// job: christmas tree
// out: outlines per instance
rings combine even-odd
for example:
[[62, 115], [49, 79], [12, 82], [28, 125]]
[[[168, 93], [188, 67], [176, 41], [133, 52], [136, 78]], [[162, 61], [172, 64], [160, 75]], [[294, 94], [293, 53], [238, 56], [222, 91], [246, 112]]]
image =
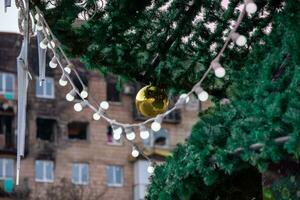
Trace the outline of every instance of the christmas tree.
[[[204, 87], [213, 97], [214, 106], [200, 115], [187, 144], [179, 145], [165, 164], [156, 168], [149, 190], [148, 199], [250, 199], [256, 196], [260, 191], [242, 185], [233, 184], [238, 176], [247, 176], [245, 170], [256, 171], [258, 175], [266, 171], [270, 163], [277, 163], [288, 160], [298, 160], [300, 155], [300, 135], [299, 131], [300, 121], [300, 95], [299, 84], [300, 78], [299, 57], [300, 5], [297, 1], [264, 0], [257, 1], [258, 11], [245, 19], [237, 31], [248, 38], [247, 47], [230, 46], [221, 59], [227, 73], [224, 80], [217, 79], [211, 74], [204, 83]], [[54, 31], [70, 56], [79, 57], [89, 68], [96, 68], [105, 74], [110, 72], [119, 75], [120, 81], [133, 80], [146, 84], [150, 83], [168, 89], [172, 95], [189, 89], [199, 80], [210, 63], [223, 44], [223, 37], [227, 35], [233, 22], [239, 14], [238, 6], [244, 2], [237, 0], [231, 0], [226, 7], [217, 0], [191, 1], [176, 0], [172, 1], [132, 1], [127, 0], [109, 1], [102, 7], [95, 7], [94, 1], [88, 0], [83, 8], [70, 0], [57, 1], [54, 8], [45, 9], [48, 6], [39, 1], [32, 1], [32, 4], [44, 9], [45, 16]], [[292, 184], [284, 184], [289, 181], [279, 181], [282, 187], [272, 186], [266, 198], [285, 199], [299, 199], [299, 192], [294, 185], [299, 182], [299, 176], [294, 176]], [[76, 23], [77, 16], [84, 11], [91, 11], [90, 19], [83, 23]], [[227, 99], [220, 104], [219, 99]]]

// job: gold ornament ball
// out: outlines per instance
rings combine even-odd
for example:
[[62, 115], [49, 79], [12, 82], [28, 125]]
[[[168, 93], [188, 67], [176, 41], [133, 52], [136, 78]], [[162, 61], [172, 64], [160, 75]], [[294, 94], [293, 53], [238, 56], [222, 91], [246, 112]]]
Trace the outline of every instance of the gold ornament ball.
[[136, 107], [139, 112], [144, 116], [149, 117], [153, 117], [164, 112], [168, 109], [169, 104], [169, 100], [167, 95], [164, 89], [162, 89], [156, 86], [149, 85], [140, 89], [136, 96]]

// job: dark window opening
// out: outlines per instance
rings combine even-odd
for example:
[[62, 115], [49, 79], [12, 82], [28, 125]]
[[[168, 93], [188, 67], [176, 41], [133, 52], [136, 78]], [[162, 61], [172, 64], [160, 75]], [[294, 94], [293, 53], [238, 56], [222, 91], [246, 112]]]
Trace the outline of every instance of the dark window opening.
[[120, 102], [120, 92], [116, 87], [116, 85], [117, 81], [115, 77], [111, 76], [110, 75], [107, 79], [106, 84], [106, 91], [107, 101], [114, 102]]
[[0, 140], [1, 148], [10, 149], [14, 148], [14, 136], [12, 126], [14, 116], [7, 114], [1, 114], [0, 117], [0, 136], [1, 136]]
[[88, 123], [84, 122], [72, 122], [68, 124], [68, 137], [69, 139], [73, 139], [86, 140], [87, 138], [87, 129]]
[[[78, 76], [74, 76], [73, 75], [72, 80], [74, 84], [78, 89], [78, 90], [80, 93], [83, 89], [82, 85], [78, 78], [76, 77]], [[80, 73], [79, 71], [79, 75], [83, 83], [87, 88], [88, 86], [88, 80], [85, 74], [84, 73]], [[75, 96], [75, 99], [79, 100], [83, 100], [82, 99], [77, 93]]]
[[53, 142], [54, 140], [56, 128], [56, 120], [53, 119], [37, 118], [36, 122], [37, 128], [37, 138], [42, 139], [40, 140], [45, 140]]
[[111, 126], [108, 126], [107, 129], [107, 141], [108, 143], [112, 143], [113, 141], [113, 131]]
[[159, 137], [155, 139], [154, 144], [156, 146], [165, 146], [166, 144], [166, 137]]

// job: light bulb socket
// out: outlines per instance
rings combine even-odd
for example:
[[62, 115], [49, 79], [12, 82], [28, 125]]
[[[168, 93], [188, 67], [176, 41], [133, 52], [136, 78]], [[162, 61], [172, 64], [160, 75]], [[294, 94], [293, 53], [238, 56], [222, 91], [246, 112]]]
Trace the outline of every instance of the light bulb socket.
[[199, 100], [203, 102], [208, 100], [209, 95], [208, 94], [201, 86], [199, 86], [194, 89], [194, 90], [197, 95]]
[[244, 46], [246, 44], [247, 40], [245, 36], [240, 34], [236, 32], [232, 32], [234, 33], [231, 33], [230, 37], [232, 40], [233, 41], [239, 46]]
[[122, 127], [120, 126], [114, 125], [116, 124], [111, 124], [112, 129], [114, 134], [120, 134], [121, 135], [123, 131]]
[[139, 126], [140, 132], [148, 131], [146, 127], [147, 126], [141, 125]]
[[59, 81], [59, 84], [62, 86], [66, 86], [67, 84], [67, 78], [65, 74], [63, 73]]
[[40, 45], [39, 43], [40, 48], [45, 49], [47, 48], [48, 42], [47, 38], [44, 38], [40, 43]]
[[54, 55], [49, 63], [49, 66], [54, 69], [55, 68], [57, 67], [58, 63], [57, 59]]

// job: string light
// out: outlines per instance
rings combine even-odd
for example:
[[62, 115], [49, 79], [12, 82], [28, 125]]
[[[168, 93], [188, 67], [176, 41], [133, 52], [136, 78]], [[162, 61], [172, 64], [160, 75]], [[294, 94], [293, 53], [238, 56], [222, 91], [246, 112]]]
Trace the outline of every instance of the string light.
[[98, 112], [97, 112], [93, 114], [93, 119], [97, 121], [98, 120], [100, 120], [101, 116]]
[[230, 36], [233, 41], [239, 46], [244, 46], [247, 42], [247, 40], [245, 36], [243, 35], [239, 35], [241, 34], [235, 32], [230, 35]]
[[185, 93], [184, 93], [180, 95], [180, 99], [181, 99], [186, 103], [188, 103], [190, 100], [189, 96]]
[[71, 73], [72, 69], [73, 68], [74, 68], [73, 64], [68, 64], [64, 69], [65, 72], [69, 74]]
[[109, 107], [109, 103], [107, 101], [103, 101], [100, 103], [100, 107], [105, 110], [107, 110]]
[[110, 107], [109, 106], [108, 102], [104, 101], [100, 103], [100, 107], [98, 111], [97, 112], [93, 114], [93, 118], [94, 120], [98, 120], [100, 119], [103, 114], [104, 116], [105, 110], [106, 110]]
[[55, 68], [56, 68], [58, 64], [57, 59], [54, 55], [49, 63], [49, 67], [54, 69]]
[[[190, 95], [192, 91], [196, 92], [200, 101], [204, 101], [208, 99], [208, 94], [200, 87], [194, 91], [194, 89], [187, 94], [182, 94], [176, 103], [174, 107], [169, 110], [168, 112], [157, 116], [154, 120], [151, 125], [151, 129], [154, 131], [159, 131], [161, 128], [161, 124], [164, 116], [172, 112], [179, 104], [182, 105], [188, 103], [190, 99], [189, 95]], [[113, 124], [113, 120], [105, 116], [102, 118], [111, 123], [113, 131], [113, 138], [117, 140], [120, 139], [124, 128], [125, 128], [126, 138], [129, 140], [133, 140], [136, 138], [132, 125], [119, 123]], [[63, 86], [67, 85], [69, 75], [74, 67], [72, 63], [70, 63], [63, 69], [64, 73], [59, 81], [59, 85]], [[246, 37], [235, 32], [234, 32], [228, 36], [239, 46], [245, 45], [247, 41]], [[98, 112], [94, 113], [95, 117], [93, 116], [94, 119], [100, 119], [106, 109], [107, 110], [109, 108], [109, 104], [106, 102], [101, 102], [100, 107]], [[147, 139], [150, 135], [148, 130], [144, 125], [145, 122], [141, 123], [135, 124], [133, 126], [140, 126], [140, 135], [143, 140], [143, 138]], [[37, 14], [36, 17], [37, 20], [43, 19], [43, 23], [41, 23], [45, 31], [45, 34], [47, 34], [56, 40], [55, 37], [49, 29], [47, 23], [41, 14], [39, 17]], [[218, 62], [219, 66], [211, 66], [215, 73], [216, 77], [222, 77], [226, 74], [224, 69]], [[83, 101], [74, 105], [74, 109], [78, 112], [81, 111], [87, 104], [90, 107], [95, 108], [87, 100], [83, 100]], [[249, 13], [253, 13], [257, 8], [252, 0], [246, 0], [245, 10]], [[196, 85], [200, 85], [206, 77], [211, 68], [209, 68], [200, 80]], [[151, 162], [147, 169], [148, 173], [153, 173], [154, 169]], [[218, 54], [217, 57], [220, 57], [223, 53], [225, 49], [228, 44], [226, 42], [222, 49]], [[62, 54], [67, 61], [68, 59], [63, 51], [60, 47], [59, 50]], [[48, 43], [47, 39], [42, 45], [46, 50]], [[86, 89], [86, 94], [79, 94], [83, 98], [87, 98], [88, 94]], [[240, 21], [238, 21], [234, 29], [234, 31], [239, 27]], [[53, 64], [49, 67], [55, 66], [56, 68], [57, 64], [56, 61], [53, 60], [55, 64]], [[240, 13], [241, 19], [244, 17], [242, 12]], [[153, 118], [146, 121], [146, 123], [153, 120]], [[77, 78], [81, 81], [81, 79], [76, 73]], [[40, 14], [40, 12], [37, 7], [37, 12]], [[59, 43], [55, 43], [54, 45], [59, 45]], [[52, 40], [50, 45], [52, 47]], [[54, 51], [54, 49], [51, 50]]]
[[64, 73], [63, 75], [62, 73], [62, 75], [59, 81], [59, 85], [62, 86], [66, 86], [68, 82], [67, 83], [67, 78]]
[[72, 101], [75, 99], [76, 91], [77, 90], [73, 89], [68, 93], [67, 92], [66, 99], [66, 100], [71, 102]]
[[200, 87], [196, 87], [195, 89], [195, 93], [196, 91], [199, 100], [203, 102], [208, 100], [209, 95], [208, 94], [203, 88], [199, 86]]
[[122, 127], [114, 125], [114, 124], [111, 125], [113, 132], [113, 137], [115, 140], [119, 140], [121, 137], [122, 131], [123, 133]]
[[40, 19], [39, 13], [38, 12], [37, 15], [36, 13], [34, 17], [38, 22]]
[[154, 121], [151, 125], [151, 129], [156, 132], [160, 130], [161, 128], [161, 124], [163, 119], [162, 115], [158, 115]]
[[137, 157], [139, 156], [139, 152], [135, 146], [133, 146], [132, 150], [131, 155], [136, 158]]
[[140, 135], [141, 139], [145, 140], [149, 138], [150, 134], [148, 130], [144, 125], [140, 125], [139, 129], [140, 127]]
[[150, 175], [151, 174], [154, 172], [154, 168], [152, 164], [153, 163], [150, 163], [147, 169], [147, 171]]
[[80, 94], [81, 97], [84, 98], [84, 99], [88, 97], [88, 94], [87, 89], [88, 88], [84, 87]]
[[257, 6], [254, 2], [253, 0], [247, 0], [245, 1], [246, 5], [246, 12], [249, 14], [254, 14], [257, 10]]
[[123, 131], [121, 126], [117, 126], [113, 124], [110, 126], [112, 126], [113, 132], [114, 134], [118, 134], [121, 135], [122, 134], [122, 130]]
[[41, 49], [46, 49], [48, 44], [48, 42], [47, 38], [44, 38], [40, 43], [39, 45]]
[[83, 106], [84, 108], [87, 104], [87, 103], [84, 99], [84, 101], [79, 102], [74, 105], [74, 110], [77, 112], [79, 112], [83, 110]]
[[224, 77], [226, 73], [225, 70], [218, 61], [213, 61], [211, 64], [211, 66], [214, 71], [216, 77], [220, 78]]
[[43, 26], [42, 26], [41, 22], [38, 22], [36, 25], [36, 30], [38, 31], [42, 31], [43, 30]]
[[54, 48], [55, 48], [56, 45], [54, 40], [50, 40], [52, 41], [47, 43], [49, 44], [47, 45], [49, 49]]
[[131, 128], [127, 127], [126, 129], [125, 127], [126, 138], [131, 141], [135, 139], [135, 134], [133, 128]]

